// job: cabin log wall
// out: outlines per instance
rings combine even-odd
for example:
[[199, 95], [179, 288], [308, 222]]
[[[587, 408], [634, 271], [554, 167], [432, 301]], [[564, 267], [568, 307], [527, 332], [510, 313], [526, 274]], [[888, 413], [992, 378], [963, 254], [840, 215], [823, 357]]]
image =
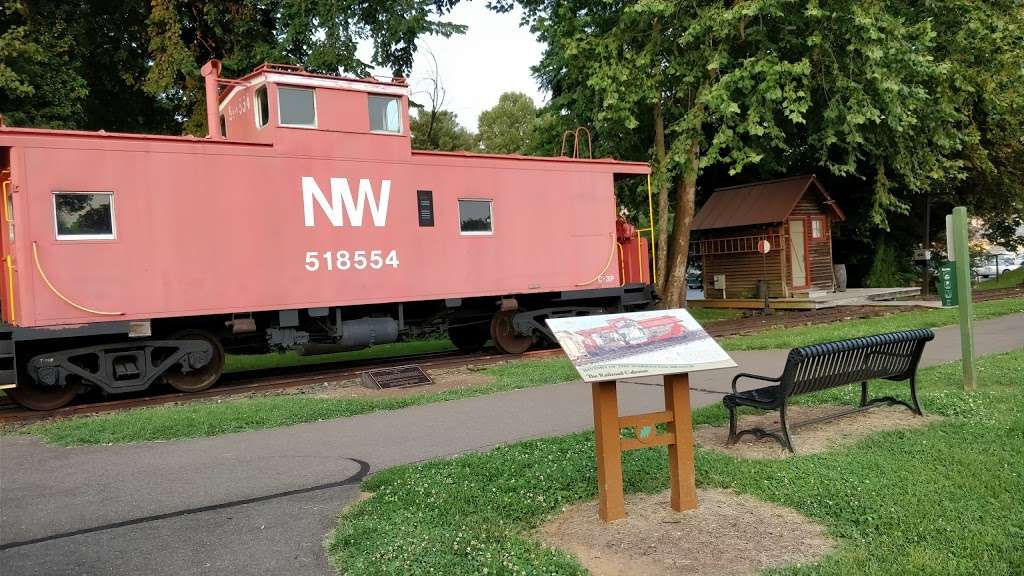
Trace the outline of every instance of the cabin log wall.
[[[726, 274], [726, 282], [725, 299], [747, 299], [757, 297], [757, 282], [765, 277], [768, 281], [770, 298], [786, 298], [786, 291], [780, 271], [783, 267], [782, 252], [775, 245], [766, 257], [756, 252], [702, 255], [703, 280], [705, 299], [723, 300], [722, 290], [714, 289], [714, 274]], [[706, 239], [757, 236], [778, 233], [778, 228], [772, 227], [756, 226], [706, 231], [701, 237]]]

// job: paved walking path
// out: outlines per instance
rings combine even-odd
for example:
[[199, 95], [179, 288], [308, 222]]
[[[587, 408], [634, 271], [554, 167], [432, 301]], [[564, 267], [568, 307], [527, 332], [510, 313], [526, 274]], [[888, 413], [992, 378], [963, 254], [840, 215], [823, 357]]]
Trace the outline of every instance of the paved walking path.
[[[70, 574], [217, 574], [263, 574], [330, 575], [321, 545], [334, 523], [337, 512], [358, 494], [358, 481], [367, 473], [396, 465], [488, 448], [497, 444], [586, 430], [593, 427], [589, 386], [573, 382], [282, 428], [185, 441], [71, 448], [52, 447], [30, 437], [0, 437], [0, 572], [3, 576]], [[733, 352], [740, 369], [693, 374], [691, 381], [694, 407], [718, 402], [736, 371], [779, 373], [786, 351]], [[977, 322], [977, 353], [983, 355], [1024, 348], [1024, 314]], [[628, 382], [620, 386], [621, 410], [625, 413], [661, 409], [663, 394], [658, 385]], [[931, 365], [958, 359], [960, 351], [957, 327], [937, 329], [937, 339], [926, 348], [924, 364]]]

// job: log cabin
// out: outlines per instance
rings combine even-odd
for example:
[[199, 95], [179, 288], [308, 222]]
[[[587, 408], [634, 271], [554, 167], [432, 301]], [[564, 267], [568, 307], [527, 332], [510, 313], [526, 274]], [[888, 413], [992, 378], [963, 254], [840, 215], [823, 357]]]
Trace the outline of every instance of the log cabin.
[[[816, 293], [836, 291], [836, 283], [832, 257], [832, 223], [845, 220], [845, 215], [813, 174], [717, 189], [695, 216], [691, 229], [699, 236], [691, 245], [691, 250], [702, 262], [704, 295], [707, 300], [742, 300], [759, 298], [758, 284], [761, 279], [766, 281], [769, 298], [805, 298]], [[768, 241], [771, 249], [765, 256], [757, 249], [762, 240]]]

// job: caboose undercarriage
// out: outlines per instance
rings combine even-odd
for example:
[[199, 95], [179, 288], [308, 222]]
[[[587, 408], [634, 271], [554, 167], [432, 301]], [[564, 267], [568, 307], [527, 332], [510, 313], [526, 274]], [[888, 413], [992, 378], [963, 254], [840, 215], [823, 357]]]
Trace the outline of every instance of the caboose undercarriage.
[[439, 300], [360, 306], [307, 308], [235, 314], [111, 322], [56, 329], [36, 329], [5, 326], [0, 337], [0, 368], [8, 368], [8, 380], [17, 384], [6, 392], [18, 403], [35, 410], [52, 410], [71, 402], [78, 394], [93, 388], [109, 395], [141, 391], [162, 383], [182, 392], [198, 392], [215, 384], [224, 369], [225, 354], [261, 354], [275, 351], [300, 350], [304, 355], [356, 350], [397, 341], [431, 326], [445, 329], [454, 346], [465, 353], [482, 349], [490, 340], [501, 353], [520, 354], [535, 345], [555, 342], [544, 321], [549, 318], [588, 315], [646, 308], [652, 301], [651, 287], [645, 283], [614, 288], [518, 295]]

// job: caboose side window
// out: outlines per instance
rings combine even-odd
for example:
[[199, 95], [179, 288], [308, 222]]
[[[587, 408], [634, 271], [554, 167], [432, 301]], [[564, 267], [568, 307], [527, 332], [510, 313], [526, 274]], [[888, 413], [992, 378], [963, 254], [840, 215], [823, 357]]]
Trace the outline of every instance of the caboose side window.
[[255, 92], [254, 98], [256, 102], [255, 108], [257, 128], [264, 128], [269, 122], [269, 105], [267, 89], [266, 85], [261, 85]]
[[284, 87], [278, 87], [279, 121], [281, 126], [316, 128], [315, 92], [311, 89]]
[[113, 192], [54, 192], [54, 207], [56, 236], [57, 240], [84, 240], [115, 239], [115, 232], [113, 198]]
[[401, 133], [402, 129], [401, 122], [400, 99], [396, 97], [369, 95], [368, 100], [370, 123], [370, 130], [378, 132]]
[[460, 233], [468, 235], [484, 235], [493, 233], [492, 218], [492, 201], [480, 199], [459, 199], [460, 229]]

